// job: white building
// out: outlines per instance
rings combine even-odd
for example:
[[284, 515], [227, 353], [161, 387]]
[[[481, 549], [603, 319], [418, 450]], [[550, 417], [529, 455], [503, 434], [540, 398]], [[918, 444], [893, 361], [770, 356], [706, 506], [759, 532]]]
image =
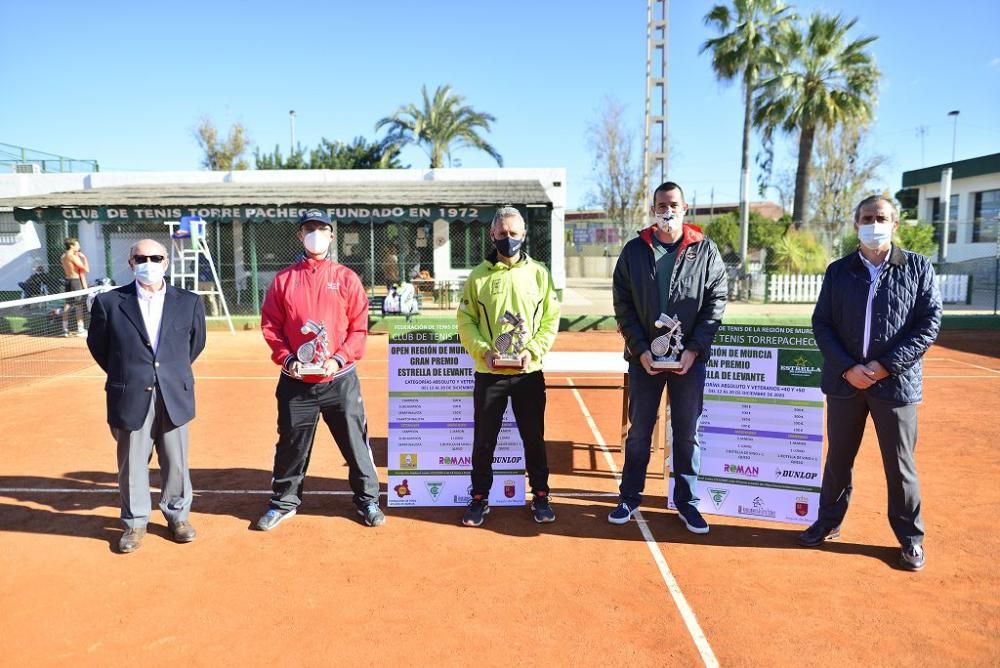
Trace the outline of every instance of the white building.
[[[917, 216], [920, 221], [933, 222], [939, 250], [936, 260], [952, 263], [995, 257], [998, 250], [998, 231], [1000, 216], [1000, 152], [979, 157], [903, 172], [902, 188], [918, 188]], [[942, 194], [942, 172], [948, 168], [952, 170], [947, 256], [942, 258], [942, 230], [944, 226], [943, 211], [940, 201]]]
[[355, 270], [372, 290], [417, 271], [436, 281], [461, 282], [488, 250], [487, 228], [497, 207], [508, 204], [520, 209], [529, 227], [528, 252], [550, 267], [556, 289], [565, 288], [564, 223], [566, 192], [564, 169], [492, 169], [326, 170], [285, 170], [29, 174], [0, 174], [0, 290], [9, 294], [39, 265], [51, 274], [62, 273], [58, 263], [63, 237], [77, 236], [92, 265], [91, 277], [110, 276], [118, 283], [129, 279], [124, 257], [130, 243], [141, 236], [166, 235], [165, 221], [187, 215], [201, 215], [220, 250], [215, 260], [222, 268], [224, 288], [238, 303], [249, 290], [252, 305], [276, 269], [289, 263], [301, 249], [294, 237], [294, 222], [303, 206], [325, 208], [335, 223], [337, 260]]

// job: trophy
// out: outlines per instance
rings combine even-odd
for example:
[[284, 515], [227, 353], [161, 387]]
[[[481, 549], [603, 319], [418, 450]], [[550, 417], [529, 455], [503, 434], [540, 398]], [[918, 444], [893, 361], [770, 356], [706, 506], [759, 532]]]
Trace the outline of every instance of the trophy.
[[314, 338], [300, 346], [295, 354], [300, 363], [299, 374], [303, 376], [326, 376], [325, 363], [330, 356], [329, 352], [326, 327], [323, 322], [317, 323], [311, 320], [307, 320], [300, 330], [302, 334], [315, 334]]
[[493, 368], [523, 368], [523, 364], [519, 354], [523, 351], [527, 333], [523, 316], [506, 310], [501, 320], [500, 326], [510, 325], [511, 329], [501, 333], [493, 341], [496, 356], [493, 361]]
[[661, 314], [654, 324], [656, 328], [667, 328], [666, 332], [651, 341], [651, 351], [653, 359], [651, 368], [661, 370], [673, 370], [682, 368], [680, 354], [685, 349], [681, 341], [683, 335], [680, 321], [665, 314]]

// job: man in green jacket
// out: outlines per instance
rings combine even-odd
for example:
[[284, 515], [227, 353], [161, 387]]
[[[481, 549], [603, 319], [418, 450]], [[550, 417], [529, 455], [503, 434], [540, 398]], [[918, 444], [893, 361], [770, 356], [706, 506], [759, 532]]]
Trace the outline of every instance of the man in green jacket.
[[[489, 235], [496, 249], [469, 275], [457, 314], [460, 340], [475, 361], [473, 466], [471, 499], [461, 522], [467, 526], [481, 526], [489, 509], [488, 500], [493, 481], [492, 463], [503, 416], [509, 397], [524, 447], [525, 464], [533, 497], [531, 508], [536, 523], [554, 522], [555, 516], [549, 503], [548, 470], [544, 438], [545, 382], [541, 367], [542, 357], [550, 350], [558, 330], [559, 306], [548, 270], [521, 251], [526, 235], [525, 221], [517, 208], [506, 206], [498, 210], [492, 222]], [[500, 338], [500, 350], [495, 342]]]

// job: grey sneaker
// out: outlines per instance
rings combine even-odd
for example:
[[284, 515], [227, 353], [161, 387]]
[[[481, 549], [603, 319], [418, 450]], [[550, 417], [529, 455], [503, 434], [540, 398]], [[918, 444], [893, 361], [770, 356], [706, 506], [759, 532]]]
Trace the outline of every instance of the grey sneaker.
[[269, 508], [263, 516], [256, 523], [256, 529], [262, 531], [269, 531], [273, 529], [282, 522], [294, 516], [298, 512], [294, 509], [287, 511], [283, 511], [273, 508]]
[[386, 518], [384, 514], [380, 509], [377, 503], [368, 503], [364, 508], [359, 508], [357, 512], [361, 515], [366, 526], [373, 527], [381, 526], [385, 524]]
[[535, 494], [530, 506], [533, 516], [535, 523], [550, 523], [555, 521], [556, 517], [554, 512], [551, 508], [549, 497], [547, 493]]
[[925, 564], [925, 554], [922, 545], [908, 545], [901, 548], [900, 565], [903, 569], [913, 571], [918, 571], [922, 570]]
[[462, 519], [462, 524], [466, 526], [478, 527], [483, 524], [485, 515], [489, 514], [490, 510], [487, 497], [479, 496], [474, 496], [468, 505]]

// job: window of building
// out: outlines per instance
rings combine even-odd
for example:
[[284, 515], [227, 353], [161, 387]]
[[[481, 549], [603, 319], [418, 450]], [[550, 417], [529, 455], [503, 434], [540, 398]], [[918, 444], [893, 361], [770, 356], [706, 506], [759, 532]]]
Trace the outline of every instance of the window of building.
[[[934, 240], [940, 247], [941, 241], [941, 231], [943, 226], [942, 209], [939, 197], [930, 198], [932, 213], [932, 222], [934, 225]], [[950, 196], [949, 215], [949, 228], [948, 243], [956, 243], [959, 196], [956, 194]]]
[[975, 193], [973, 224], [973, 242], [996, 242], [1000, 223], [1000, 189]]

